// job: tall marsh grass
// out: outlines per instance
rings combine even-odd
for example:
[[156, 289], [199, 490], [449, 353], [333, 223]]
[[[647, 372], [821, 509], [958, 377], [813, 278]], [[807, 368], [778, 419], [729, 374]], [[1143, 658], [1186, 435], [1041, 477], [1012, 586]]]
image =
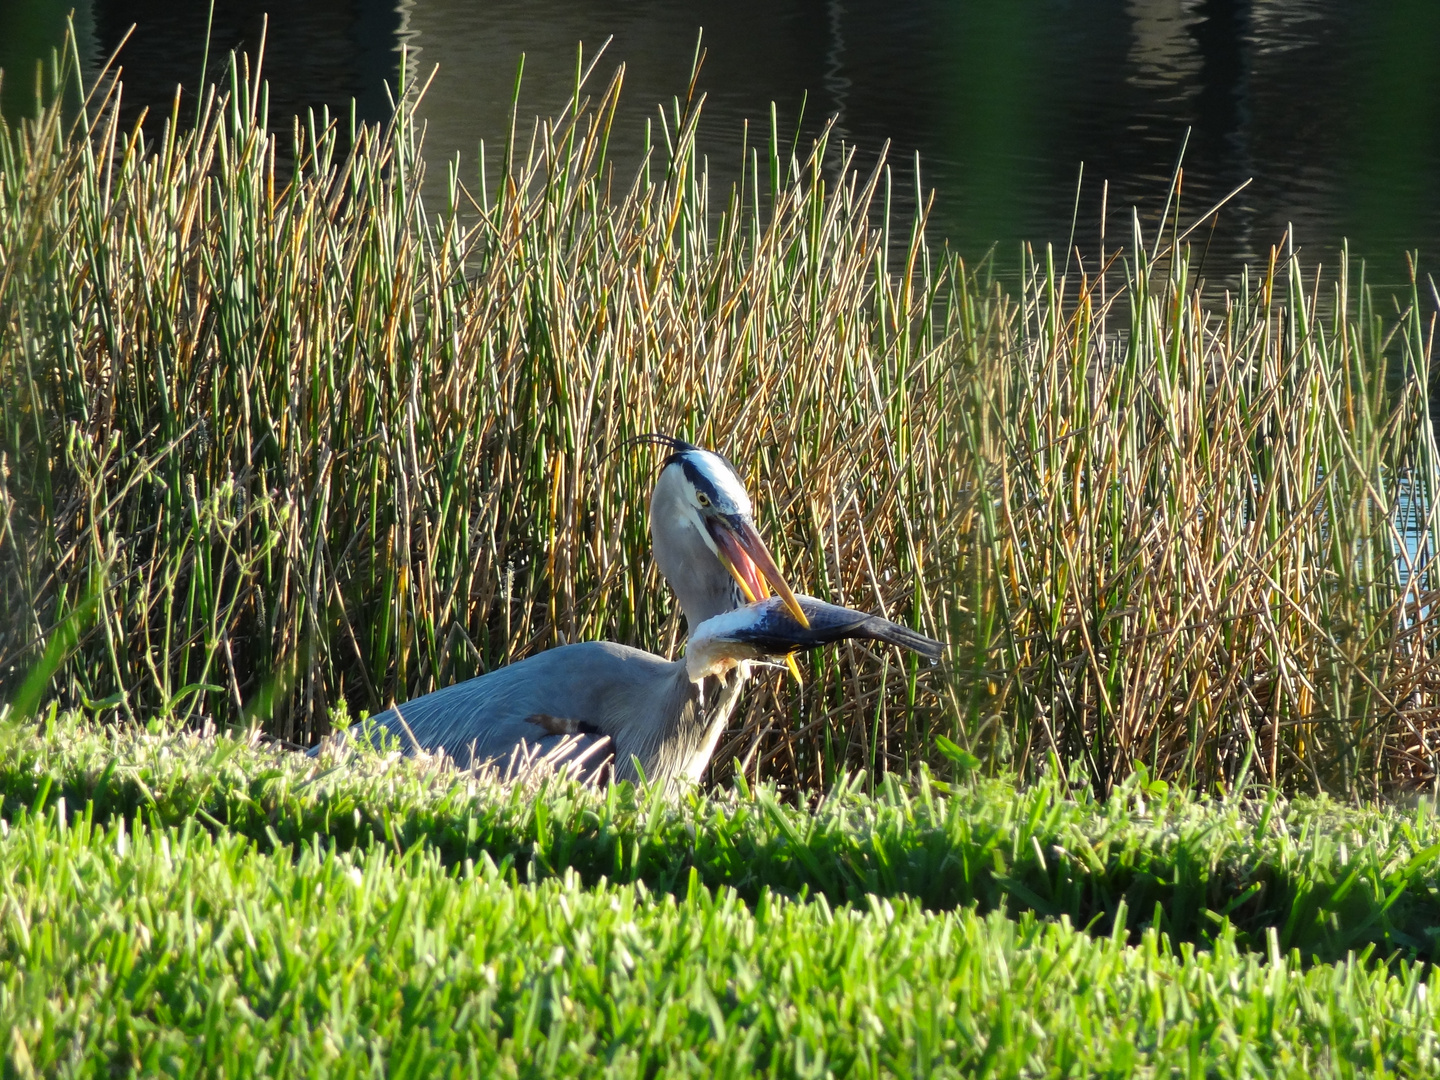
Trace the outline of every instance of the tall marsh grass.
[[818, 144], [797, 155], [775, 132], [751, 150], [739, 185], [713, 189], [695, 140], [701, 105], [692, 97], [662, 111], [649, 159], [632, 171], [606, 155], [621, 76], [528, 131], [519, 126], [500, 142], [500, 185], [466, 184], [452, 166], [444, 200], [422, 199], [426, 165], [411, 104], [385, 130], [296, 121], [286, 142], [268, 128], [263, 83], [240, 67], [190, 115], [121, 129], [118, 82], [103, 82], [75, 127], [55, 105], [0, 138], [0, 685], [21, 713], [44, 696], [125, 721], [257, 721], [279, 740], [310, 743], [343, 701], [353, 716], [572, 639], [610, 637], [670, 652], [682, 629], [649, 556], [644, 513], [657, 455], [633, 436], [668, 431], [727, 451], [756, 496], [760, 525], [801, 589], [890, 614], [954, 643], [938, 670], [852, 646], [814, 657], [803, 694], [776, 677], [759, 680], [715, 764], [815, 790], [843, 770], [966, 769], [972, 757], [1028, 775], [1056, 756], [1103, 791], [1142, 764], [1151, 776], [1222, 787], [1248, 778], [1358, 793], [1432, 782], [1439, 747], [1430, 547], [1399, 515], [1431, 525], [1437, 469], [1426, 406], [1433, 327], [1419, 289], [1386, 320], [1348, 267], [1322, 278], [1279, 256], [1231, 295], [1200, 295], [1184, 260], [1143, 236], [1062, 269], [1036, 255], [1019, 294], [1011, 297], [926, 240], [923, 216], [892, 214], [892, 172]]

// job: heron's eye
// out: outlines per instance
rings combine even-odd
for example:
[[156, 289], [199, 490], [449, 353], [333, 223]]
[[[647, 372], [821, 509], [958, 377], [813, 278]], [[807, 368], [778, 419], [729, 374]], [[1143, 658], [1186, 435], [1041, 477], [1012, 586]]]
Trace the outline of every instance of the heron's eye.
[[698, 504], [702, 507], [710, 507], [710, 499], [704, 492], [697, 492], [697, 498]]

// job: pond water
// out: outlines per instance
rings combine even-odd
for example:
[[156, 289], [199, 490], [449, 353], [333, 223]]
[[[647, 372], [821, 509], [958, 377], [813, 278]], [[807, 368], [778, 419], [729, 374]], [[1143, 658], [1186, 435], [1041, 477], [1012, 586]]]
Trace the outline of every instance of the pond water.
[[[1290, 224], [1306, 264], [1333, 264], [1345, 237], [1379, 283], [1399, 285], [1407, 279], [1405, 252], [1419, 249], [1423, 271], [1440, 264], [1440, 1], [1418, 0], [921, 0], [905, 4], [872, 0], [595, 0], [306, 0], [215, 0], [212, 49], [257, 48], [264, 11], [271, 10], [265, 67], [271, 85], [272, 122], [317, 104], [382, 118], [404, 45], [418, 71], [439, 70], [422, 106], [432, 160], [457, 153], [473, 179], [480, 139], [496, 147], [506, 130], [517, 58], [526, 53], [522, 113], [554, 113], [569, 95], [579, 42], [588, 53], [614, 35], [599, 72], [627, 64], [620, 147], [634, 156], [658, 104], [684, 91], [700, 27], [707, 52], [699, 87], [708, 95], [701, 144], [722, 179], [737, 173], [744, 121], [766, 132], [773, 101], [781, 131], [808, 141], [828, 117], [868, 165], [888, 139], [897, 172], [909, 175], [918, 152], [924, 184], [937, 190], [933, 232], [972, 260], [994, 247], [1001, 268], [1017, 266], [1021, 242], [1067, 244], [1078, 202], [1077, 243], [1093, 251], [1100, 225], [1103, 181], [1109, 181], [1107, 230], [1124, 235], [1136, 206], [1147, 233], [1153, 231], [1187, 129], [1182, 216], [1186, 223], [1242, 182], [1254, 180], [1200, 236], [1206, 278], [1231, 282], [1244, 262], [1260, 263]], [[136, 25], [122, 53], [129, 115], [146, 105], [168, 110], [177, 81], [193, 88], [201, 70], [208, 4], [205, 0], [77, 0], [82, 54], [94, 66]], [[12, 117], [32, 100], [34, 60], [57, 42], [73, 0], [0, 0], [0, 64], [7, 68], [3, 106]]]

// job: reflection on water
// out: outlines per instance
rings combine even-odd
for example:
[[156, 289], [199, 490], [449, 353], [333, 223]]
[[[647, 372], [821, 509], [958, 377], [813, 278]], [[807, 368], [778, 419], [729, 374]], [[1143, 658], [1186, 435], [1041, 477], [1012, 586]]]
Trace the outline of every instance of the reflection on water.
[[[1306, 259], [1333, 261], [1343, 235], [1372, 263], [1372, 277], [1391, 284], [1404, 280], [1404, 250], [1418, 247], [1427, 266], [1440, 256], [1440, 6], [1435, 0], [928, 0], [905, 5], [864, 0], [593, 0], [313, 0], [281, 6], [270, 0], [216, 0], [213, 33], [216, 50], [258, 47], [263, 10], [272, 9], [266, 52], [273, 120], [321, 103], [371, 119], [384, 117], [403, 42], [417, 71], [440, 70], [421, 107], [433, 159], [457, 155], [473, 179], [481, 137], [496, 158], [507, 124], [517, 57], [526, 53], [522, 114], [553, 113], [571, 92], [579, 41], [588, 53], [614, 35], [601, 72], [628, 65], [619, 149], [634, 162], [657, 104], [684, 90], [700, 25], [708, 55], [699, 86], [708, 95], [702, 145], [722, 178], [737, 174], [746, 119], [752, 144], [767, 135], [772, 101], [782, 132], [813, 134], [829, 115], [867, 163], [889, 139], [892, 159], [905, 174], [918, 151], [927, 183], [937, 187], [936, 231], [971, 258], [998, 242], [1001, 259], [1013, 264], [1020, 240], [1066, 242], [1083, 161], [1077, 241], [1092, 253], [1099, 241], [1102, 180], [1110, 181], [1108, 235], [1128, 234], [1131, 205], [1153, 230], [1186, 129], [1190, 128], [1181, 215], [1195, 214], [1250, 176], [1255, 181], [1203, 237], [1207, 277], [1229, 279], [1244, 261], [1260, 261], [1292, 221]], [[112, 49], [132, 22], [139, 28], [123, 52], [129, 107], [169, 109], [176, 81], [194, 85], [202, 65], [207, 1], [82, 0], [79, 15], [88, 63]], [[25, 70], [56, 39], [72, 0], [4, 0], [0, 5], [0, 65]], [[6, 78], [4, 108], [12, 116], [29, 100], [29, 78]]]
[[96, 38], [91, 0], [77, 0], [63, 4], [47, 0], [0, 0], [0, 69], [5, 77], [0, 89], [0, 108], [7, 119], [22, 114], [35, 100], [37, 61], [50, 56], [62, 43], [68, 14], [73, 10], [77, 31], [87, 63], [93, 64]]

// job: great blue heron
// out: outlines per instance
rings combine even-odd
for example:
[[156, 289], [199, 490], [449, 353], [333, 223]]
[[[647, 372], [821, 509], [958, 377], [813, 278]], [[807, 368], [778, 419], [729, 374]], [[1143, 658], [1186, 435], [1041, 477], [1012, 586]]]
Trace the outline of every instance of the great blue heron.
[[[636, 764], [650, 781], [698, 780], [708, 763], [754, 661], [782, 657], [846, 637], [865, 637], [892, 642], [935, 656], [942, 645], [886, 620], [794, 595], [756, 531], [750, 500], [737, 475], [722, 457], [681, 441], [664, 439], [673, 451], [660, 471], [651, 500], [650, 523], [654, 556], [684, 611], [690, 633], [685, 659], [673, 661], [613, 642], [586, 642], [562, 646], [407, 702], [351, 729], [374, 738], [382, 731], [394, 734], [403, 750], [444, 751], [460, 768], [490, 762], [504, 769], [542, 757], [595, 761], [597, 754], [612, 753], [617, 779], [638, 779]], [[768, 599], [767, 582], [780, 595]]]
[[[755, 528], [751, 500], [734, 468], [720, 455], [666, 435], [641, 436], [672, 451], [660, 469], [651, 497], [649, 518], [654, 558], [676, 597], [691, 632], [708, 619], [751, 601], [768, 598], [772, 586], [802, 623], [806, 617]], [[548, 750], [557, 739], [546, 737], [536, 744], [537, 728], [524, 722], [531, 713], [513, 710], [505, 703], [516, 691], [506, 688], [501, 699], [493, 697], [502, 683], [509, 688], [534, 668], [496, 678], [526, 662], [454, 685], [378, 714], [363, 728], [375, 736], [377, 728], [394, 732], [406, 750], [445, 750], [461, 764], [506, 755], [518, 747], [528, 752]], [[541, 666], [596, 662], [565, 645]], [[562, 702], [578, 702], [583, 696], [587, 676], [581, 676]], [[553, 704], [547, 715], [570, 711]]]
[[722, 613], [703, 622], [690, 634], [684, 658], [674, 661], [614, 642], [585, 642], [554, 648], [464, 683], [423, 696], [373, 719], [405, 743], [411, 738], [427, 750], [443, 750], [461, 767], [489, 762], [513, 770], [515, 762], [545, 758], [586, 762], [586, 771], [592, 768], [598, 752], [612, 754], [615, 778], [665, 783], [699, 780], [728, 721], [752, 662], [776, 661], [836, 641], [853, 638], [890, 642], [938, 660], [944, 644], [880, 617], [800, 595], [794, 598], [804, 624], [778, 595]]

